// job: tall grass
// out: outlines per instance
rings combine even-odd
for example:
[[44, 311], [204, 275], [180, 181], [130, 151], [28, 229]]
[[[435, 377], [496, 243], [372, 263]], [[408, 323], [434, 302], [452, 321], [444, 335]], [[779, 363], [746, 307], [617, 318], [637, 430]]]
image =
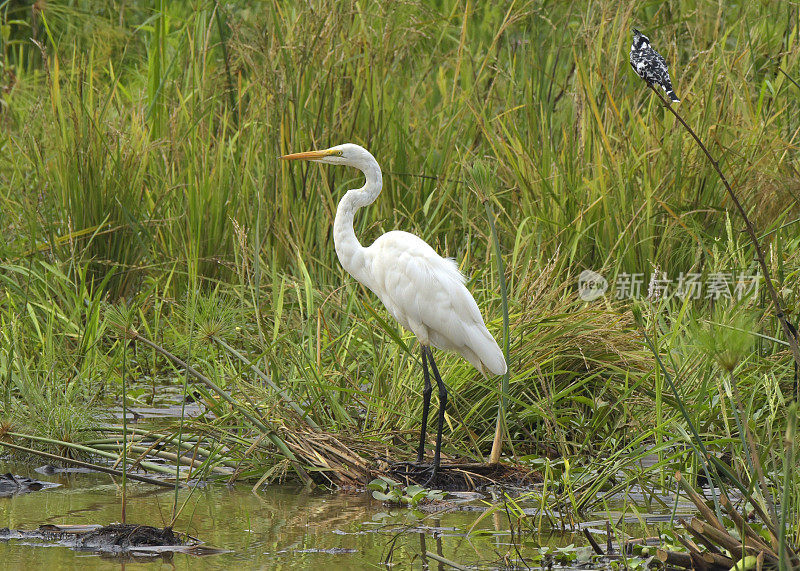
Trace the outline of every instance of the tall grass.
[[[712, 168], [627, 65], [631, 26], [643, 27], [669, 61], [683, 114], [730, 174], [766, 246], [770, 266], [790, 310], [798, 310], [798, 157], [795, 118], [800, 113], [797, 8], [789, 4], [743, 3], [729, 9], [707, 2], [472, 3], [459, 0], [381, 3], [311, 1], [289, 4], [275, 0], [256, 7], [243, 2], [111, 4], [48, 2], [34, 20], [14, 4], [0, 4], [0, 20], [9, 32], [0, 45], [0, 281], [0, 373], [3, 418], [33, 429], [37, 415], [11, 414], [37, 390], [54, 400], [40, 406], [102, 408], [119, 394], [122, 345], [107, 332], [102, 304], [126, 298], [138, 332], [179, 355], [188, 356], [260, 422], [271, 414], [306, 427], [293, 402], [321, 429], [386, 443], [418, 429], [422, 390], [412, 337], [394, 325], [375, 298], [346, 275], [335, 259], [330, 230], [338, 197], [358, 181], [356, 172], [310, 166], [289, 170], [275, 159], [282, 153], [353, 141], [370, 148], [385, 169], [385, 191], [356, 221], [358, 235], [367, 243], [389, 228], [412, 230], [463, 267], [493, 334], [501, 335], [501, 299], [485, 205], [466, 183], [476, 159], [491, 163], [490, 200], [506, 271], [511, 362], [505, 419], [515, 454], [608, 455], [651, 437], [666, 463], [687, 429], [624, 300], [580, 301], [574, 287], [581, 270], [594, 269], [609, 279], [658, 267], [674, 279], [681, 273], [754, 272], [752, 249]], [[689, 322], [713, 323], [710, 300], [683, 301], [673, 298], [659, 302], [646, 323], [702, 437], [720, 451], [731, 446], [745, 458], [731, 404], [721, 392], [720, 374]], [[792, 369], [776, 322], [761, 299], [745, 299], [758, 341], [737, 372], [746, 414], [767, 443], [790, 430], [783, 404], [791, 393]], [[491, 445], [499, 404], [497, 382], [487, 383], [464, 362], [448, 356], [440, 368], [454, 395], [446, 452], [483, 456]], [[140, 347], [125, 369], [133, 402], [152, 402], [179, 381], [157, 351]], [[243, 439], [253, 422], [218, 403], [219, 416], [202, 427], [236, 426], [237, 434], [220, 437], [251, 462], [241, 473], [261, 477], [257, 460], [277, 457]], [[206, 319], [210, 334], [191, 335], [193, 318]], [[779, 459], [763, 458], [775, 486]], [[789, 499], [793, 515], [800, 509], [795, 492]]]

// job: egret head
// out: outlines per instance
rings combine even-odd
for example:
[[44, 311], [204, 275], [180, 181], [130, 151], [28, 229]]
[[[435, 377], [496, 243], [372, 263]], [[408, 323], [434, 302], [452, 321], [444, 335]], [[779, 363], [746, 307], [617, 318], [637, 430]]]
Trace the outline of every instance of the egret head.
[[324, 150], [303, 152], [286, 155], [279, 157], [284, 160], [307, 160], [330, 164], [351, 166], [359, 169], [363, 171], [373, 165], [378, 165], [373, 156], [364, 148], [356, 144], [346, 143], [347, 144], [338, 145]]

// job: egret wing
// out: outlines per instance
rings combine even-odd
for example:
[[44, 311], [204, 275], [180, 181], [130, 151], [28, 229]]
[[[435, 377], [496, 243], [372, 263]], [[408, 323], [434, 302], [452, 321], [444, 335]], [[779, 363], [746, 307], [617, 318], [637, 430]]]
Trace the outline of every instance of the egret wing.
[[396, 231], [381, 236], [368, 250], [371, 283], [370, 287], [378, 296], [395, 319], [412, 332], [425, 344], [431, 344], [442, 349], [457, 351], [481, 371], [485, 365], [490, 371], [505, 372], [505, 363], [496, 342], [486, 328], [476, 302], [464, 284], [465, 279], [452, 259], [442, 258], [425, 242], [412, 234]]

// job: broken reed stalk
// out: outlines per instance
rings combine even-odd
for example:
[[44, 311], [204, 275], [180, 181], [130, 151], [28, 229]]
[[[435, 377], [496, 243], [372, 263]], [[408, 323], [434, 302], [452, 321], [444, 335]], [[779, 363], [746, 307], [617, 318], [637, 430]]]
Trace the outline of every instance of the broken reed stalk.
[[264, 432], [269, 440], [279, 449], [281, 453], [290, 463], [304, 484], [314, 484], [312, 479], [283, 440], [279, 437], [276, 431], [245, 409], [225, 391], [208, 378], [193, 367], [162, 347], [139, 334], [136, 330], [130, 328], [123, 333], [130, 339], [143, 343], [186, 371], [213, 391], [237, 410], [253, 424]]
[[586, 528], [581, 528], [584, 535], [589, 542], [592, 548], [596, 554], [601, 556], [605, 554], [602, 549], [596, 541], [590, 531]]
[[729, 570], [734, 567], [734, 560], [726, 556], [715, 553], [704, 553], [702, 557], [708, 568], [712, 569]]
[[[489, 223], [494, 250], [500, 288], [503, 318], [503, 351], [504, 357], [508, 362], [509, 348], [509, 321], [507, 288], [500, 244], [495, 225], [495, 215], [491, 203], [486, 199], [484, 205]], [[507, 396], [509, 392], [509, 379], [510, 373], [508, 368], [503, 376], [501, 383], [501, 395], [496, 423], [496, 429], [490, 456], [490, 464], [497, 464], [500, 460], [504, 435], [507, 431], [506, 417], [507, 411]]]
[[676, 538], [687, 550], [690, 556], [690, 560], [688, 565], [685, 565], [686, 568], [703, 569], [707, 567], [703, 558], [702, 557], [699, 547], [696, 543], [676, 533]]
[[[124, 472], [110, 468], [72, 459], [62, 456], [17, 445], [4, 441], [0, 441], [0, 446], [50, 459], [80, 467], [105, 473], [116, 476], [122, 477]], [[174, 484], [164, 481], [129, 473], [125, 476], [129, 479], [162, 487], [172, 488]]]
[[679, 471], [674, 474], [676, 480], [692, 502], [696, 506], [700, 513], [706, 521], [718, 529], [724, 531], [725, 528], [713, 512], [705, 503], [705, 499], [696, 492], [682, 476], [681, 472]]
[[[749, 545], [744, 545], [731, 535], [716, 528], [696, 518], [688, 522], [681, 517], [679, 521], [690, 535], [694, 536], [698, 544], [677, 535], [678, 540], [687, 550], [691, 560], [672, 558], [669, 562], [659, 557], [663, 561], [687, 568], [719, 570], [730, 569], [737, 565], [745, 565], [738, 562], [749, 562], [750, 558], [766, 561], [769, 565], [777, 567], [778, 559], [774, 552], [769, 547], [760, 548]], [[704, 545], [708, 550], [701, 553], [698, 543]], [[718, 545], [728, 552], [730, 556], [726, 555], [717, 547]], [[740, 566], [739, 568], [753, 568]]]
[[726, 531], [717, 529], [717, 528], [695, 517], [688, 522], [690, 528], [700, 536], [704, 537], [710, 542], [723, 548], [732, 554], [741, 553], [744, 549], [742, 543], [732, 536]]
[[679, 518], [679, 522], [692, 537], [694, 546], [689, 551], [696, 551], [698, 555], [702, 557], [702, 554], [699, 549], [700, 545], [704, 546], [708, 552], [715, 553], [722, 553], [715, 543], [703, 535], [698, 533], [685, 519]]
[[686, 568], [692, 568], [692, 557], [690, 553], [678, 552], [660, 549], [656, 549], [656, 558], [665, 565], [676, 566]]
[[726, 495], [722, 494], [720, 500], [722, 506], [733, 522], [740, 534], [746, 544], [761, 550], [768, 550], [772, 547], [763, 542], [763, 540], [747, 523], [742, 515], [735, 509]]
[[447, 565], [453, 569], [467, 571], [468, 568], [441, 556], [436, 553], [426, 550], [425, 555], [426, 557], [434, 560], [441, 564]]
[[796, 365], [800, 367], [800, 348], [797, 337], [792, 326], [788, 321], [783, 311], [783, 303], [779, 293], [774, 286], [761, 246], [754, 227], [747, 214], [717, 162], [699, 137], [676, 110], [671, 106], [652, 84], [647, 83], [648, 87], [656, 94], [666, 108], [683, 126], [696, 142], [706, 156], [718, 175], [745, 224], [746, 231], [755, 249], [757, 259], [763, 274], [766, 287], [785, 335], [787, 339]]
[[[694, 557], [691, 545], [699, 553], [694, 544], [685, 540], [679, 536], [676, 538], [687, 547], [687, 552], [683, 552], [668, 550], [656, 547], [661, 541], [661, 537], [643, 538], [626, 541], [624, 545], [624, 553], [628, 555], [636, 555], [643, 558], [646, 558], [652, 555], [666, 566], [686, 568], [703, 568], [702, 565], [693, 564]], [[605, 554], [594, 539], [592, 535], [587, 528], [582, 528], [583, 532], [596, 554], [603, 556], [611, 553], [611, 548]], [[606, 522], [608, 527], [611, 524]]]
[[[780, 550], [767, 544], [747, 523], [744, 517], [735, 508], [725, 494], [720, 495], [720, 504], [739, 532], [739, 537], [732, 536], [706, 504], [704, 498], [693, 489], [677, 472], [675, 478], [700, 513], [701, 518], [696, 517], [688, 522], [682, 517], [679, 521], [696, 542], [693, 542], [678, 536], [679, 541], [685, 546], [691, 555], [693, 568], [730, 569], [735, 564], [740, 568], [750, 568], [759, 561], [773, 567], [778, 567], [779, 561], [783, 560], [783, 568], [792, 569], [792, 565], [798, 561], [797, 556], [785, 541], [779, 542]], [[708, 551], [701, 552], [697, 544], [705, 546]], [[756, 510], [762, 518], [766, 515], [756, 506]], [[770, 530], [771, 537], [775, 540], [774, 530]], [[721, 550], [726, 550], [729, 555], [725, 555]]]

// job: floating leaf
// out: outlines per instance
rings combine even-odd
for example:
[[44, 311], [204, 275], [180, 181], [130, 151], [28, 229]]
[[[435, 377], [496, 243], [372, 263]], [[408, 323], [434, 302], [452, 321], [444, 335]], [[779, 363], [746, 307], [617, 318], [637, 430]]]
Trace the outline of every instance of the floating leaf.
[[388, 486], [387, 482], [380, 478], [374, 479], [366, 486], [368, 490], [375, 490], [383, 492], [387, 490]]

